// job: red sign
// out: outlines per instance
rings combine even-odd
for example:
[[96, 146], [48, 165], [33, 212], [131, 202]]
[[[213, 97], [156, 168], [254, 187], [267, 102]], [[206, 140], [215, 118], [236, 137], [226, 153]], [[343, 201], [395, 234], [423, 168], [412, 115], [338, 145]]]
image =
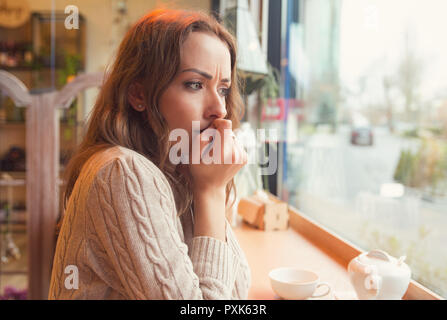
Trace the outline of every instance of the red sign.
[[304, 101], [297, 99], [289, 99], [280, 98], [272, 100], [270, 98], [262, 111], [261, 121], [270, 120], [284, 120], [285, 115], [286, 100], [289, 108], [300, 108], [304, 107]]

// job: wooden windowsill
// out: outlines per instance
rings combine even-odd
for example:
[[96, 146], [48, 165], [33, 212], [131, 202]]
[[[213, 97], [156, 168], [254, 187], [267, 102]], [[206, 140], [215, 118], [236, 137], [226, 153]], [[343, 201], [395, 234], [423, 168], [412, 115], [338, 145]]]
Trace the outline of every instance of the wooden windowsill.
[[[348, 263], [363, 251], [330, 231], [318, 223], [307, 217], [289, 205], [289, 229], [284, 231], [273, 231], [267, 232], [254, 228], [239, 220], [234, 230], [240, 244], [246, 255], [252, 274], [252, 285], [249, 292], [248, 299], [279, 299], [271, 289], [268, 273], [273, 269], [279, 267], [297, 267], [311, 270], [319, 274], [320, 281], [327, 282], [331, 285], [332, 291], [329, 295], [319, 299], [356, 299], [354, 290], [350, 282], [347, 270]], [[411, 279], [409, 287], [403, 299], [408, 300], [444, 300], [440, 296]]]
[[245, 223], [241, 222], [234, 229], [237, 238], [247, 258], [251, 271], [251, 287], [248, 295], [248, 299], [259, 300], [279, 299], [273, 291], [272, 291], [268, 274], [272, 269], [280, 267], [297, 267], [314, 271], [320, 276], [320, 280], [330, 284], [333, 292], [327, 296], [319, 299], [334, 299], [334, 292], [354, 292], [349, 280], [348, 273], [335, 257], [330, 256], [320, 248], [315, 245], [308, 239], [291, 228], [284, 231], [271, 231], [267, 232], [253, 228]]

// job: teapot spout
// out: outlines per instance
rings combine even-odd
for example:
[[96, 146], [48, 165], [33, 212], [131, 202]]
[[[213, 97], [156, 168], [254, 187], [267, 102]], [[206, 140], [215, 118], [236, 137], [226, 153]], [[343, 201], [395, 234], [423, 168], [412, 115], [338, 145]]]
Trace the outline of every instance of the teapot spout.
[[399, 266], [401, 266], [404, 261], [405, 261], [406, 257], [407, 256], [402, 256], [398, 259], [397, 264]]

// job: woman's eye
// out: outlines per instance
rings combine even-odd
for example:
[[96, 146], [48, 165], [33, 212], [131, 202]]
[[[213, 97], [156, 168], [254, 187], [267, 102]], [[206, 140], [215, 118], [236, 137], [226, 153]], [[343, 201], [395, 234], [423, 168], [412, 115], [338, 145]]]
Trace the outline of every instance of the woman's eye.
[[[191, 81], [190, 82], [186, 82], [185, 85], [186, 87], [196, 91], [203, 88], [203, 82]], [[223, 87], [225, 88], [219, 88], [218, 90], [220, 95], [224, 97], [225, 97], [229, 94], [230, 90], [230, 88], [229, 88]]]
[[225, 97], [229, 94], [230, 90], [230, 88], [221, 88], [220, 90], [220, 94]]
[[186, 82], [185, 85], [189, 88], [194, 89], [192, 90], [197, 90], [202, 88], [202, 83], [200, 82]]

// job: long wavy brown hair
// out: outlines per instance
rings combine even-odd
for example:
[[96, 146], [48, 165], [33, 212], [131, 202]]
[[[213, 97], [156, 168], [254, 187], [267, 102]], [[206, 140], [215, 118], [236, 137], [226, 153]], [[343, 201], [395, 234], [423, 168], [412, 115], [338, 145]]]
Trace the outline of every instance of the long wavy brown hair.
[[[159, 109], [159, 99], [176, 75], [180, 66], [180, 48], [191, 32], [206, 32], [215, 35], [227, 45], [231, 58], [231, 79], [232, 85], [226, 99], [227, 119], [231, 120], [234, 128], [238, 127], [243, 111], [243, 105], [239, 90], [240, 86], [236, 68], [236, 43], [234, 37], [211, 15], [198, 11], [156, 9], [144, 16], [131, 27], [120, 44], [115, 61], [106, 76], [88, 121], [88, 129], [82, 141], [67, 165], [64, 176], [66, 185], [63, 195], [63, 206], [65, 210], [77, 179], [85, 162], [95, 153], [112, 146], [122, 146], [133, 150], [143, 155], [155, 163], [166, 176], [173, 191], [178, 214], [183, 214], [192, 205], [191, 178], [168, 161], [169, 147], [169, 128]], [[128, 100], [128, 91], [131, 84], [140, 80], [145, 90], [146, 107], [145, 112], [139, 112], [133, 109]], [[231, 191], [236, 192], [233, 179], [226, 185], [226, 202], [228, 206]]]

